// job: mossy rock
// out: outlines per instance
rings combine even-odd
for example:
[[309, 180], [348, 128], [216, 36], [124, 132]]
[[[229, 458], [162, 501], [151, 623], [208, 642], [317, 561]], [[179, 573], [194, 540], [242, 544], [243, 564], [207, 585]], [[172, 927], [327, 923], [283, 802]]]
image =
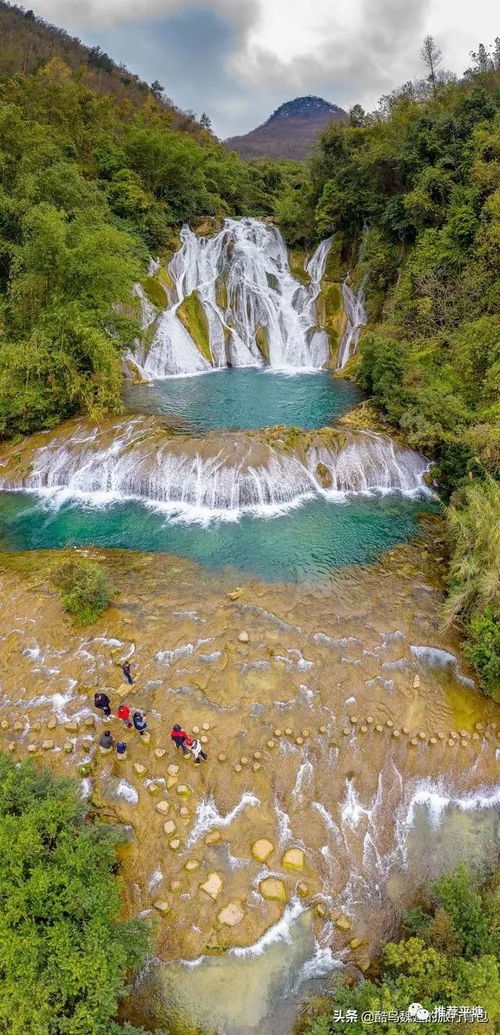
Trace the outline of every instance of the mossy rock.
[[213, 362], [210, 346], [208, 321], [202, 305], [197, 293], [194, 291], [182, 301], [177, 310], [177, 315], [195, 343], [200, 352], [209, 363]]
[[216, 281], [215, 289], [216, 295], [216, 302], [219, 308], [224, 312], [227, 310], [229, 302], [226, 282], [222, 276], [219, 276]]
[[175, 285], [173, 280], [167, 268], [160, 266], [156, 272], [153, 278], [159, 281], [162, 286], [167, 292], [173, 289]]
[[261, 353], [264, 357], [268, 363], [270, 358], [269, 346], [266, 329], [263, 326], [259, 325], [256, 331], [256, 341], [259, 349]]
[[142, 285], [147, 296], [154, 306], [160, 309], [165, 309], [168, 305], [169, 302], [166, 288], [162, 284], [156, 274], [155, 276], [147, 277], [143, 280]]
[[291, 249], [289, 252], [289, 264], [292, 275], [303, 284], [307, 286], [311, 283], [310, 277], [304, 268], [304, 265], [307, 257], [305, 251], [298, 249]]

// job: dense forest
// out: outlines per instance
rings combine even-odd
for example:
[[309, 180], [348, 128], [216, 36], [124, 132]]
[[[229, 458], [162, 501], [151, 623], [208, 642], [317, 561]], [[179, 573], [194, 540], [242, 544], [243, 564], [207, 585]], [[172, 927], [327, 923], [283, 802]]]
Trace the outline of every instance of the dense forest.
[[500, 469], [500, 44], [497, 39], [492, 53], [481, 45], [462, 81], [442, 82], [437, 75], [419, 84], [409, 83], [382, 101], [380, 111], [367, 116], [358, 105], [352, 110], [349, 127], [333, 125], [322, 135], [316, 154], [301, 182], [284, 193], [277, 207], [278, 220], [290, 244], [302, 245], [334, 233], [331, 279], [344, 277], [351, 268], [366, 287], [370, 325], [350, 370], [392, 425], [400, 428], [409, 444], [434, 460], [433, 477], [449, 507], [451, 566], [447, 620], [462, 619], [469, 635], [467, 653], [479, 672], [483, 688], [494, 694], [500, 686], [500, 487], [497, 479]]

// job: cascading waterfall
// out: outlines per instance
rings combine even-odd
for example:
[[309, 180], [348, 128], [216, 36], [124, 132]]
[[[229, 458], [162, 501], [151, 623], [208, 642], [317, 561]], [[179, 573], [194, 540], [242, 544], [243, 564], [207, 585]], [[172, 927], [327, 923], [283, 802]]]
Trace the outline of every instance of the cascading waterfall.
[[[193, 374], [212, 368], [268, 365], [275, 369], [319, 369], [326, 363], [329, 353], [328, 336], [317, 325], [316, 303], [332, 238], [320, 244], [305, 267], [311, 284], [305, 285], [296, 280], [290, 272], [286, 247], [281, 235], [275, 227], [255, 219], [240, 220], [226, 219], [221, 231], [213, 237], [197, 237], [186, 225], [181, 232], [181, 247], [167, 268], [174, 287], [170, 290], [170, 306], [159, 316], [153, 342], [150, 348], [143, 346], [131, 357], [145, 378], [158, 378], [182, 374]], [[195, 291], [207, 321], [212, 363], [204, 357], [178, 316], [179, 307]]]
[[356, 295], [345, 280], [342, 285], [343, 304], [346, 321], [346, 326], [339, 345], [337, 365], [337, 370], [342, 370], [355, 352], [358, 344], [361, 328], [367, 324], [367, 316], [364, 305], [365, 300], [364, 287], [364, 280]]
[[30, 473], [19, 479], [6, 475], [0, 479], [0, 488], [9, 489], [23, 488], [65, 496], [89, 495], [95, 503], [106, 502], [111, 498], [131, 498], [188, 512], [190, 517], [209, 516], [229, 517], [239, 513], [283, 511], [312, 496], [376, 492], [420, 493], [427, 491], [422, 480], [427, 465], [424, 458], [410, 450], [397, 447], [386, 437], [370, 432], [343, 432], [341, 437], [326, 445], [320, 431], [295, 452], [244, 434], [224, 434], [193, 440], [170, 436], [143, 417], [130, 421], [116, 421], [110, 441], [109, 429], [85, 433], [81, 427], [63, 440], [54, 440], [38, 449], [30, 456]]

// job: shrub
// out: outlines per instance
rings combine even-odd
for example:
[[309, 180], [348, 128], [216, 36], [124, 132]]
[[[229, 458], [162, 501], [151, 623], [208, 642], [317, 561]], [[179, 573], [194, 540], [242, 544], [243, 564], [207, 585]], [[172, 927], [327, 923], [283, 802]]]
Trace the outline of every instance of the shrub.
[[500, 693], [500, 613], [494, 613], [492, 608], [488, 607], [479, 615], [473, 618], [470, 623], [465, 651], [466, 656], [476, 670], [481, 688], [487, 695], [495, 697]]
[[87, 803], [82, 800], [77, 782], [57, 778], [46, 768], [39, 768], [30, 760], [17, 764], [0, 754], [0, 1031], [16, 1035], [113, 1035], [138, 1032], [130, 1026], [120, 1027], [114, 1019], [130, 975], [144, 961], [148, 940], [146, 927], [142, 921], [120, 919], [120, 886], [116, 876], [116, 847], [121, 835], [109, 825], [92, 821]]
[[63, 609], [72, 614], [76, 623], [82, 625], [88, 624], [96, 620], [110, 604], [113, 598], [114, 590], [106, 570], [101, 564], [84, 557], [61, 563], [56, 569], [53, 578], [55, 583], [62, 592]]

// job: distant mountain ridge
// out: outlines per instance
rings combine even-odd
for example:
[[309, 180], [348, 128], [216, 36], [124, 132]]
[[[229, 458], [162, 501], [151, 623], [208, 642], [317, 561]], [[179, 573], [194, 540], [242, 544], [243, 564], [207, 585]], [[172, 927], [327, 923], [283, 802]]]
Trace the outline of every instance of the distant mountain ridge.
[[231, 137], [225, 141], [227, 147], [238, 152], [245, 159], [263, 157], [301, 159], [309, 153], [318, 134], [331, 122], [346, 122], [348, 117], [346, 112], [338, 106], [314, 95], [308, 95], [290, 100], [279, 106], [266, 121], [245, 135]]

